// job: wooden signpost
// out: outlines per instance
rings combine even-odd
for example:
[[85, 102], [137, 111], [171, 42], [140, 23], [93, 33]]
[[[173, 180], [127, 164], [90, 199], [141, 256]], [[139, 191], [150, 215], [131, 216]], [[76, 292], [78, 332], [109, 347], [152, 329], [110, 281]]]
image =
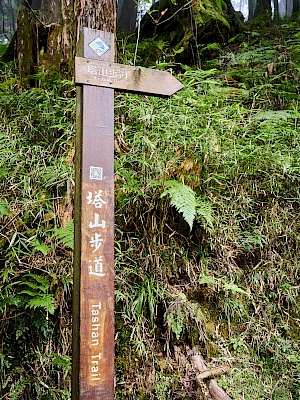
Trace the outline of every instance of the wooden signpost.
[[97, 61], [90, 59], [77, 57], [76, 62], [75, 81], [78, 83], [99, 86], [112, 88], [120, 90], [125, 90], [150, 94], [155, 94], [169, 96], [180, 90], [183, 86], [177, 79], [172, 76], [169, 72], [146, 68], [136, 67], [120, 64], [101, 61]]
[[114, 63], [114, 34], [88, 28], [84, 28], [82, 36], [80, 57], [75, 59], [75, 81], [77, 85], [76, 181], [75, 206], [75, 239], [73, 307], [73, 356], [72, 379], [72, 400], [113, 400], [114, 396], [114, 89], [136, 91], [159, 95], [171, 95], [183, 87], [170, 73], [161, 71], [128, 66]]

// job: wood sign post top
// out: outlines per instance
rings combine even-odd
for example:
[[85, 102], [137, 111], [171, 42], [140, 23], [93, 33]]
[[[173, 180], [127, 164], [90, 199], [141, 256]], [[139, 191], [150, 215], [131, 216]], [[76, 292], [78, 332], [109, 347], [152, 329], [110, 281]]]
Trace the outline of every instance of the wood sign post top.
[[183, 85], [167, 71], [162, 71], [148, 68], [136, 67], [103, 61], [79, 57], [76, 57], [75, 62], [75, 82], [81, 84], [105, 87], [116, 89], [132, 91], [164, 96], [170, 96], [179, 90], [183, 88]]

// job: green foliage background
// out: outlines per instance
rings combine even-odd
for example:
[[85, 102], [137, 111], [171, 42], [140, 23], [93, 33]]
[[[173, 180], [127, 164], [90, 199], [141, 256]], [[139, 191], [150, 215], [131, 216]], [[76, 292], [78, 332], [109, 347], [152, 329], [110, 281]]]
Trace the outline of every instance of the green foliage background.
[[[299, 86], [300, 48], [298, 24], [287, 23], [279, 28], [275, 26], [265, 31], [249, 31], [221, 50], [217, 58], [202, 61], [203, 70], [180, 66], [178, 76], [185, 88], [169, 99], [116, 92], [115, 121], [115, 172], [116, 218], [115, 257], [116, 279], [116, 399], [189, 399], [202, 398], [194, 382], [195, 373], [188, 360], [187, 351], [196, 345], [210, 367], [228, 365], [231, 369], [219, 379], [219, 383], [233, 399], [298, 399], [300, 387], [299, 346], [299, 122]], [[1, 185], [0, 208], [1, 225], [0, 318], [0, 389], [2, 397], [8, 399], [70, 399], [71, 354], [72, 224], [74, 181], [73, 174], [75, 101], [73, 84], [56, 76], [47, 77], [42, 73], [30, 78], [36, 87], [30, 88], [20, 84], [14, 64], [2, 64], [0, 87], [0, 171]], [[157, 64], [168, 63], [172, 58], [171, 50], [160, 44], [157, 48]], [[130, 62], [131, 52], [120, 45], [122, 61]], [[179, 348], [185, 359], [176, 357]]]

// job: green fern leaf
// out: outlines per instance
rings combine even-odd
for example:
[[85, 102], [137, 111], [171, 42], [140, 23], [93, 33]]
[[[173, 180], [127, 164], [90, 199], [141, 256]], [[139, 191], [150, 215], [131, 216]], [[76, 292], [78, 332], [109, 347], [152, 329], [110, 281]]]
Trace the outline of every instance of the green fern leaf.
[[249, 296], [249, 293], [239, 287], [235, 284], [233, 284], [225, 283], [224, 285], [224, 289], [227, 290], [229, 290], [233, 292], [234, 293], [239, 293]]
[[177, 340], [180, 340], [181, 333], [183, 332], [186, 325], [186, 318], [184, 313], [180, 311], [176, 310], [171, 313], [167, 315], [167, 323], [170, 328], [175, 335]]
[[69, 356], [65, 356], [57, 355], [57, 356], [52, 362], [53, 365], [56, 365], [60, 367], [64, 370], [64, 377], [65, 379], [68, 374], [72, 367], [71, 364], [71, 357]]
[[28, 301], [26, 307], [35, 309], [37, 308], [41, 308], [45, 309], [45, 311], [51, 313], [49, 314], [53, 314], [55, 309], [54, 304], [55, 304], [55, 300], [53, 295], [51, 294], [45, 294], [40, 296], [36, 296]]
[[222, 0], [216, 0], [216, 4], [219, 10], [222, 11]]
[[40, 243], [39, 240], [35, 239], [36, 240], [31, 241], [31, 244], [36, 251], [39, 251], [45, 256], [49, 253], [50, 249], [49, 247]]
[[9, 216], [10, 212], [9, 214], [9, 209], [6, 201], [2, 200], [0, 200], [0, 218], [4, 216]]
[[175, 207], [177, 211], [182, 213], [183, 217], [190, 227], [191, 230], [192, 228], [196, 213], [196, 197], [194, 191], [190, 187], [179, 182], [174, 180], [171, 180], [164, 183], [165, 189], [161, 196], [161, 197], [169, 196], [171, 201], [171, 205]]
[[38, 284], [35, 283], [28, 280], [21, 283], [33, 288], [34, 289], [45, 292], [49, 289], [50, 285], [49, 279], [43, 276], [35, 274], [27, 274], [23, 276], [26, 277], [28, 277], [34, 279]]
[[45, 293], [49, 288], [50, 285], [46, 286], [39, 285], [35, 283], [28, 281], [27, 282], [23, 282], [20, 284], [25, 285], [26, 285], [30, 288], [34, 290], [36, 290], [35, 294], [41, 292]]
[[26, 294], [33, 297], [37, 296], [39, 294], [35, 291], [33, 291], [25, 289], [21, 291], [20, 294]]
[[54, 230], [54, 236], [56, 236], [59, 240], [61, 243], [61, 244], [74, 250], [74, 224], [73, 220], [71, 220], [66, 224], [66, 228], [65, 229], [61, 228], [58, 228]]
[[201, 278], [199, 283], [202, 284], [211, 284], [216, 285], [218, 283], [216, 279], [210, 276], [205, 276], [204, 274]]
[[206, 201], [198, 199], [196, 207], [197, 215], [198, 216], [202, 217], [208, 224], [212, 229], [213, 227], [213, 219], [214, 221], [213, 211], [212, 207], [210, 203]]

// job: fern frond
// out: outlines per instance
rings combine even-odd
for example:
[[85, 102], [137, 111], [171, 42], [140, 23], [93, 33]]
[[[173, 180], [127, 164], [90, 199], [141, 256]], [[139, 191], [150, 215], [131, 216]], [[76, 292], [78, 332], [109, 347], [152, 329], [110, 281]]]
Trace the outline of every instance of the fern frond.
[[39, 251], [45, 256], [49, 253], [50, 249], [49, 247], [40, 243], [39, 240], [35, 239], [36, 240], [31, 241], [31, 244], [33, 248], [37, 251]]
[[4, 216], [9, 216], [10, 213], [9, 210], [7, 203], [5, 200], [0, 200], [0, 218], [2, 218]]
[[48, 290], [50, 286], [50, 284], [49, 279], [43, 276], [31, 273], [29, 274], [24, 275], [24, 277], [28, 277], [34, 279], [38, 284], [35, 283], [30, 281], [31, 280], [24, 281], [20, 284], [24, 284], [32, 288], [33, 289], [40, 290], [44, 292]]
[[183, 217], [190, 227], [191, 230], [192, 228], [196, 213], [196, 197], [194, 191], [188, 186], [175, 180], [171, 180], [164, 183], [165, 189], [161, 196], [161, 198], [166, 196], [170, 196], [171, 205], [175, 207], [177, 211], [182, 213]]
[[43, 294], [45, 295], [36, 296], [29, 300], [27, 303], [26, 307], [32, 308], [34, 309], [38, 308], [42, 308], [46, 311], [53, 315], [55, 307], [54, 309], [55, 300], [53, 295], [51, 294]]
[[232, 291], [234, 293], [240, 293], [245, 295], [250, 296], [249, 293], [237, 286], [236, 284], [232, 283], [225, 283], [224, 285], [224, 289], [227, 290]]
[[217, 281], [214, 277], [210, 276], [203, 275], [200, 280], [199, 284], [208, 284], [217, 285], [218, 282]]
[[175, 335], [177, 340], [180, 340], [181, 333], [183, 332], [185, 327], [187, 323], [185, 314], [182, 312], [178, 310], [174, 310], [174, 311], [167, 315], [167, 323], [170, 328]]
[[65, 229], [61, 228], [58, 228], [54, 230], [54, 236], [56, 236], [61, 243], [61, 244], [74, 250], [74, 224], [73, 220], [71, 220], [66, 224], [66, 228]]
[[196, 211], [198, 216], [202, 217], [208, 224], [212, 229], [213, 227], [213, 221], [214, 219], [212, 206], [211, 206], [210, 202], [204, 200], [198, 199], [197, 200]]
[[22, 294], [26, 294], [30, 296], [34, 297], [40, 294], [37, 293], [37, 292], [25, 289], [20, 292], [18, 293]]

